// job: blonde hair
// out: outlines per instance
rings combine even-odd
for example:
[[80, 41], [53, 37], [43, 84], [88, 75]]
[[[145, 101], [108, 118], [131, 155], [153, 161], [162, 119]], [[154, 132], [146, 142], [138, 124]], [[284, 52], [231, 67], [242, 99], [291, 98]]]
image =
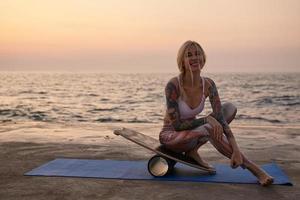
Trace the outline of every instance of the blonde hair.
[[[186, 67], [184, 63], [184, 58], [187, 57], [187, 53], [188, 53], [187, 49], [192, 46], [195, 46], [198, 52], [199, 50], [200, 54], [200, 65], [201, 69], [205, 64], [206, 60], [206, 56], [204, 51], [201, 46], [201, 45], [194, 41], [189, 40], [184, 43], [183, 44], [180, 48], [177, 55], [177, 62], [180, 73], [180, 86], [183, 86], [183, 75], [185, 75], [186, 71]], [[191, 70], [191, 67], [188, 62], [188, 67], [191, 75], [192, 83], [192, 87], [193, 85], [193, 74]]]

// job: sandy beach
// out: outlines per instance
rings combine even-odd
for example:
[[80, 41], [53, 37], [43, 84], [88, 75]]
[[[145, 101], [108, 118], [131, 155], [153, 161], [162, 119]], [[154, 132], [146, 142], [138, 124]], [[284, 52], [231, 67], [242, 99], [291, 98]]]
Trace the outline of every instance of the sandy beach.
[[[153, 153], [139, 146], [113, 134], [112, 130], [121, 127], [131, 128], [156, 138], [160, 129], [160, 125], [154, 124], [146, 124], [104, 123], [95, 125], [85, 124], [71, 124], [67, 125], [41, 122], [19, 123], [6, 122], [1, 124], [0, 133], [0, 177], [0, 199], [10, 200], [15, 199], [142, 199], [242, 199], [299, 199], [300, 195], [299, 189], [300, 177], [300, 132], [299, 128], [254, 127], [232, 126], [233, 131], [241, 149], [248, 157], [259, 164], [264, 164], [274, 161], [281, 167], [293, 182], [294, 186], [281, 186], [275, 185], [265, 188], [258, 185], [179, 182], [142, 181], [124, 180], [110, 180], [86, 178], [40, 177], [23, 176], [24, 173], [58, 157], [64, 157], [88, 159], [147, 160]], [[212, 163], [229, 163], [229, 160], [225, 158], [214, 149], [211, 144], [206, 144], [199, 151], [204, 158]]]

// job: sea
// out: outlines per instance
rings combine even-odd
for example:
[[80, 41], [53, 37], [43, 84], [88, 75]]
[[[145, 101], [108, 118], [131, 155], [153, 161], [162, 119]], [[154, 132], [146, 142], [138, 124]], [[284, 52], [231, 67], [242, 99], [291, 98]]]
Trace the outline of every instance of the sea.
[[[38, 121], [65, 124], [79, 123], [137, 123], [162, 124], [166, 107], [164, 89], [167, 82], [177, 73], [103, 73], [97, 72], [93, 73], [59, 72], [0, 72], [0, 123]], [[238, 111], [233, 124], [237, 125], [262, 126], [293, 127], [300, 127], [300, 73], [276, 73], [272, 74], [264, 73], [209, 73], [200, 75], [213, 79], [217, 86], [222, 103], [231, 102], [237, 107]], [[212, 111], [208, 97], [205, 103], [205, 108], [201, 115], [207, 115]]]

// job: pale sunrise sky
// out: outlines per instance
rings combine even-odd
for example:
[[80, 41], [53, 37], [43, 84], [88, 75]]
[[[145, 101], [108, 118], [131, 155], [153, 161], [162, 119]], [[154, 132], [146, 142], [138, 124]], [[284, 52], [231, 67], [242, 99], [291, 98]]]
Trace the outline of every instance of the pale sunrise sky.
[[176, 55], [181, 44], [187, 40], [194, 40], [200, 43], [206, 52], [208, 60], [204, 69], [208, 72], [300, 72], [300, 0], [294, 0], [144, 0], [11, 0], [0, 1], [0, 71], [18, 70], [23, 71], [31, 70], [36, 71], [77, 71], [122, 72], [177, 72]]

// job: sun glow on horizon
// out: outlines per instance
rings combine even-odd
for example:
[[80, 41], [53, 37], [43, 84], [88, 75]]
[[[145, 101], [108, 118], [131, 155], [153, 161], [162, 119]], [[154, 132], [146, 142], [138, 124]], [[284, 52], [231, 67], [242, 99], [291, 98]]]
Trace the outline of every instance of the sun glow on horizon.
[[263, 65], [270, 70], [282, 70], [283, 63], [292, 70], [297, 70], [300, 63], [299, 57], [300, 43], [300, 29], [299, 14], [300, 2], [295, 0], [283, 1], [242, 1], [236, 0], [226, 1], [201, 1], [191, 0], [187, 1], [173, 0], [161, 1], [157, 0], [141, 2], [137, 0], [123, 1], [119, 0], [105, 1], [98, 1], [68, 0], [64, 1], [50, 0], [39, 1], [31, 0], [9, 0], [1, 2], [0, 35], [0, 70], [18, 69], [20, 70], [45, 68], [45, 70], [56, 66], [77, 65], [76, 69], [81, 70], [86, 68], [98, 69], [105, 65], [120, 69], [136, 70], [141, 66], [153, 66], [153, 70], [160, 71], [176, 71], [175, 61], [178, 48], [184, 41], [189, 39], [197, 41], [203, 46], [208, 55], [208, 63], [211, 70], [231, 70], [248, 69], [254, 66], [258, 66], [257, 71]]

